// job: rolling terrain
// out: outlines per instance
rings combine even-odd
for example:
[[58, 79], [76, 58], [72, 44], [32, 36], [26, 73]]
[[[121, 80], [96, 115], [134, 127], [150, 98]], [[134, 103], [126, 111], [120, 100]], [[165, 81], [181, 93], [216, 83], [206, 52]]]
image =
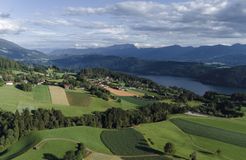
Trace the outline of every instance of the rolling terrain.
[[0, 39], [0, 54], [1, 56], [16, 60], [21, 61], [25, 61], [29, 62], [34, 61], [32, 62], [43, 61], [47, 61], [48, 59], [47, 55], [41, 52], [34, 50], [24, 49], [26, 48], [21, 47], [18, 45], [12, 42], [2, 39]]
[[245, 59], [246, 54], [245, 49], [246, 51], [246, 46], [242, 44], [236, 44], [229, 46], [223, 45], [205, 46], [195, 47], [187, 46], [189, 47], [184, 47], [177, 45], [170, 46], [157, 48], [138, 48], [131, 44], [123, 44], [121, 45], [116, 45], [102, 48], [76, 49], [75, 48], [55, 50], [49, 54], [54, 56], [52, 57], [55, 59], [70, 57], [73, 55], [107, 55], [125, 57], [133, 57], [145, 60], [172, 61], [200, 62], [208, 63], [212, 63], [214, 62], [219, 63], [223, 63], [227, 65], [246, 65], [246, 62], [242, 60]]
[[[241, 128], [242, 122], [245, 122], [245, 118], [237, 119], [228, 119], [208, 117], [198, 117], [183, 115], [178, 115], [171, 118], [171, 121], [168, 121], [156, 123], [144, 124], [134, 127], [134, 129], [118, 130], [109, 130], [87, 127], [77, 127], [48, 130], [34, 132], [18, 141], [16, 144], [9, 148], [7, 152], [1, 155], [0, 159], [5, 160], [14, 155], [14, 160], [20, 160], [32, 157], [36, 157], [37, 160], [41, 160], [45, 153], [49, 153], [57, 157], [61, 157], [65, 151], [74, 148], [76, 142], [83, 142], [94, 155], [95, 157], [95, 154], [103, 159], [103, 157], [113, 158], [112, 155], [115, 155], [124, 159], [145, 159], [155, 160], [157, 155], [163, 153], [163, 144], [167, 142], [171, 142], [175, 144], [176, 148], [175, 156], [187, 158], [191, 152], [196, 151], [198, 159], [205, 160], [242, 160], [245, 155], [245, 147], [242, 147], [228, 143], [218, 141], [213, 138], [209, 138], [210, 133], [206, 131], [207, 137], [194, 135], [183, 131], [172, 122], [173, 120], [182, 119], [186, 121], [199, 121], [195, 124], [201, 124], [212, 127], [223, 128], [220, 124], [227, 125], [226, 130], [232, 130], [235, 132], [242, 132], [246, 133], [244, 128]], [[141, 145], [146, 145], [154, 149], [142, 150], [134, 147], [134, 143]], [[215, 151], [220, 149], [221, 153], [218, 155]], [[53, 145], [64, 146], [58, 149]], [[221, 132], [216, 132], [222, 135]]]

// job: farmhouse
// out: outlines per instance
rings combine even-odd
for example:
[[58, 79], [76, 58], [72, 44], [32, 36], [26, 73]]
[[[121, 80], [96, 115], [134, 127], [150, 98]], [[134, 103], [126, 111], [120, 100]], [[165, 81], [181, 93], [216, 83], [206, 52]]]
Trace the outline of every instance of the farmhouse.
[[41, 85], [46, 82], [44, 81], [40, 81], [42, 82], [38, 82], [37, 85]]
[[12, 81], [8, 81], [7, 80], [6, 85], [11, 86], [14, 84]]

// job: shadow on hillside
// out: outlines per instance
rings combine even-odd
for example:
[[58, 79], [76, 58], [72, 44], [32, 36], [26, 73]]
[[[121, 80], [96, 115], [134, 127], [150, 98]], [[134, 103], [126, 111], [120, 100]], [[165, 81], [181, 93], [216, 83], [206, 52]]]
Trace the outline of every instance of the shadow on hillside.
[[43, 159], [46, 160], [62, 160], [60, 159], [54, 155], [49, 153], [44, 153], [43, 155]]
[[0, 156], [1, 156], [8, 152], [8, 149], [5, 150], [1, 152], [0, 151]]
[[159, 151], [149, 147], [150, 146], [142, 146], [138, 145], [140, 146], [136, 146], [136, 148], [150, 154], [155, 154], [162, 155], [163, 153]]

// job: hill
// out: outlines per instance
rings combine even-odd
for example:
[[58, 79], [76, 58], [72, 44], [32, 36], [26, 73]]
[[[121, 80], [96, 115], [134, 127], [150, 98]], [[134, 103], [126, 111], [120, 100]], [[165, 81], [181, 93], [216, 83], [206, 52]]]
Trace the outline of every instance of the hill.
[[0, 39], [0, 56], [6, 57], [12, 59], [20, 61], [37, 61], [46, 60], [47, 58], [47, 57], [44, 53], [34, 50], [32, 50], [26, 49], [12, 42], [2, 39]]
[[120, 57], [115, 56], [93, 55], [77, 55], [75, 56], [71, 56], [64, 58], [52, 60], [52, 64], [56, 65], [62, 68], [73, 69], [78, 70], [82, 68], [88, 68], [93, 67], [102, 68], [106, 68], [114, 70], [119, 71], [137, 74], [148, 75], [166, 75], [186, 77], [192, 78], [204, 83], [224, 86], [239, 87], [246, 87], [246, 76], [245, 69], [246, 71], [246, 66], [227, 67], [219, 64], [209, 64], [194, 62], [186, 62], [164, 61], [155, 61], [141, 60], [136, 58]]
[[241, 58], [246, 56], [246, 45], [237, 44], [230, 46], [223, 45], [205, 46], [195, 47], [187, 46], [189, 47], [184, 47], [177, 45], [170, 46], [158, 48], [138, 48], [131, 44], [123, 44], [121, 45], [117, 45], [106, 47], [99, 48], [79, 49], [69, 48], [71, 49], [64, 49], [56, 50], [50, 53], [55, 59], [58, 57], [69, 57], [72, 55], [85, 55], [89, 54], [90, 55], [94, 54], [103, 55], [109, 55], [125, 57], [135, 57], [140, 59], [149, 60], [165, 60], [180, 61], [201, 62], [208, 62], [210, 63], [215, 62], [224, 63], [228, 65], [245, 65], [246, 61], [242, 61]]

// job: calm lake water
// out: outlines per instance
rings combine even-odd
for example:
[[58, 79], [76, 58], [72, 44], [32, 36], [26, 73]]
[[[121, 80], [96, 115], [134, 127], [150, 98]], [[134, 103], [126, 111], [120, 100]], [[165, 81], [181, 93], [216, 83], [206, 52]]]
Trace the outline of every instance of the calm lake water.
[[161, 85], [166, 86], [175, 86], [187, 89], [192, 91], [200, 95], [202, 95], [207, 91], [212, 91], [220, 93], [229, 94], [235, 93], [239, 92], [246, 93], [246, 89], [238, 88], [224, 87], [220, 86], [210, 85], [204, 84], [200, 82], [187, 78], [178, 77], [170, 76], [140, 76], [149, 79]]

